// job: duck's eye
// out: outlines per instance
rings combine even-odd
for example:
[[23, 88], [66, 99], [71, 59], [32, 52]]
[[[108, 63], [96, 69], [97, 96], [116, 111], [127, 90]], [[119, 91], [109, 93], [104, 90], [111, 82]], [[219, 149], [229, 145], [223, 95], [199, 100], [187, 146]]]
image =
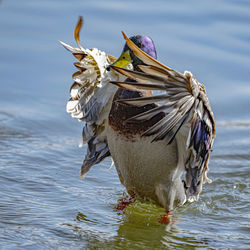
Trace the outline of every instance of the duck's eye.
[[124, 59], [125, 59], [125, 56], [121, 57]]

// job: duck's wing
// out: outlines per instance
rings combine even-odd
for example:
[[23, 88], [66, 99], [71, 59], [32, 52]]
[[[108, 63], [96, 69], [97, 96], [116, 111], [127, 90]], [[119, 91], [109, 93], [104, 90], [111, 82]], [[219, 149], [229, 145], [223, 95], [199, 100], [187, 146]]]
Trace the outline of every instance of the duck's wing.
[[165, 139], [167, 143], [171, 143], [180, 129], [186, 127], [188, 128], [186, 135], [186, 151], [181, 153], [185, 154], [186, 179], [187, 193], [191, 196], [198, 196], [203, 182], [210, 181], [206, 176], [208, 168], [208, 162], [215, 135], [215, 125], [214, 116], [207, 97], [204, 86], [197, 81], [195, 77], [191, 73], [187, 71], [182, 74], [162, 64], [141, 50], [124, 34], [127, 44], [137, 57], [143, 61], [146, 65], [138, 66], [143, 72], [137, 72], [115, 67], [112, 69], [137, 82], [112, 82], [113, 84], [127, 89], [140, 91], [143, 90], [156, 90], [162, 93], [151, 97], [144, 97], [133, 99], [120, 100], [122, 103], [131, 105], [140, 106], [152, 103], [158, 103], [157, 107], [131, 118], [129, 122], [134, 122], [143, 121], [151, 118], [161, 112], [165, 113], [164, 117], [145, 132], [144, 136], [153, 136], [152, 142]]
[[96, 164], [103, 160], [106, 157], [110, 155], [106, 137], [105, 119], [107, 119], [109, 110], [113, 96], [117, 89], [117, 87], [108, 82], [112, 79], [117, 79], [118, 74], [114, 74], [114, 72], [107, 72], [106, 67], [116, 59], [113, 57], [95, 48], [89, 49], [84, 49], [81, 45], [79, 39], [79, 34], [82, 24], [82, 18], [80, 17], [74, 32], [75, 39], [80, 48], [75, 48], [61, 41], [60, 42], [65, 48], [73, 54], [78, 61], [74, 63], [75, 67], [79, 70], [72, 76], [74, 82], [70, 88], [70, 98], [67, 103], [66, 110], [74, 118], [76, 118], [80, 121], [84, 121], [85, 123], [82, 133], [82, 144], [88, 143], [87, 155], [86, 155], [81, 170], [81, 177], [84, 177], [92, 165]]

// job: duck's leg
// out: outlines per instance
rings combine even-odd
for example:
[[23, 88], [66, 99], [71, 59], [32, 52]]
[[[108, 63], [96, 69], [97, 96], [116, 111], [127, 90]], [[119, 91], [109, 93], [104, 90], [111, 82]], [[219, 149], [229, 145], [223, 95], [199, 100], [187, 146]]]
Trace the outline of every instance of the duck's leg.
[[136, 198], [135, 200], [135, 196], [133, 193], [132, 195], [128, 195], [121, 199], [120, 199], [118, 204], [116, 208], [117, 210], [121, 210], [122, 211], [129, 205], [134, 202], [135, 202]]
[[163, 224], [167, 224], [171, 222], [171, 220], [170, 216], [174, 214], [171, 213], [171, 211], [167, 210], [165, 214], [161, 215], [160, 219], [159, 220], [160, 223]]

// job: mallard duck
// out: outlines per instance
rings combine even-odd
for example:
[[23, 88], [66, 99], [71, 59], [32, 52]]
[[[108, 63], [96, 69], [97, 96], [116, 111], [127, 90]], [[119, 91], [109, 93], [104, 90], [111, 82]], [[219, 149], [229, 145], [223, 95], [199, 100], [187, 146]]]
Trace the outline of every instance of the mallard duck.
[[183, 204], [187, 201], [191, 202], [198, 199], [203, 183], [212, 181], [207, 177], [208, 163], [215, 135], [215, 125], [214, 116], [207, 97], [204, 85], [198, 82], [191, 72], [186, 71], [182, 74], [164, 65], [157, 60], [155, 47], [151, 38], [139, 35], [129, 38], [123, 33], [126, 42], [121, 55], [118, 59], [97, 49], [85, 49], [80, 45], [79, 34], [82, 24], [81, 17], [75, 29], [75, 39], [80, 48], [75, 48], [62, 42], [63, 46], [71, 52], [79, 61], [73, 64], [80, 70], [73, 75], [74, 82], [70, 89], [70, 96], [66, 110], [74, 117], [85, 122], [82, 134], [82, 143], [88, 145], [87, 153], [81, 169], [81, 176], [84, 177], [91, 167], [107, 157], [112, 157], [121, 182], [126, 188], [129, 194], [138, 199], [154, 201], [167, 210], [171, 210], [175, 207]]

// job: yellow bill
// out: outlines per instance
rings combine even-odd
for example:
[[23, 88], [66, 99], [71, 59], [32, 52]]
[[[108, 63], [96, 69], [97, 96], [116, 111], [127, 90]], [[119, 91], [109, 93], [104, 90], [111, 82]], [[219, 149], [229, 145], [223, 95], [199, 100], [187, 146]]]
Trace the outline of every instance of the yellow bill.
[[129, 50], [128, 50], [124, 52], [122, 52], [122, 53], [118, 59], [112, 64], [111, 65], [111, 66], [115, 66], [120, 68], [124, 68], [131, 63], [132, 63], [132, 59], [131, 59]]

